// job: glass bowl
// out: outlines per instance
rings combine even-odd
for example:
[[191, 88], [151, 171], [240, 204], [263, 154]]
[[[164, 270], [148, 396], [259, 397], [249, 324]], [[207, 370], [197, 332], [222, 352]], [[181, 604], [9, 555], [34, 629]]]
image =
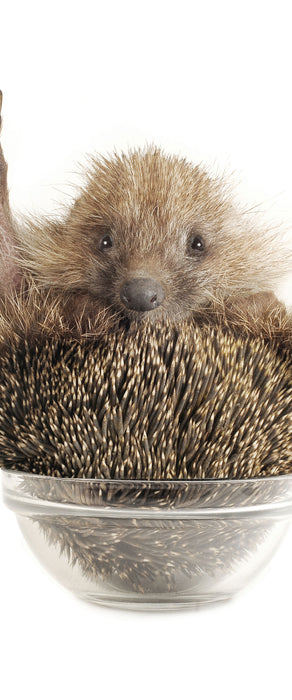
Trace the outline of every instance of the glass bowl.
[[292, 514], [292, 475], [245, 480], [141, 481], [56, 478], [2, 470], [3, 500], [15, 513], [23, 535], [37, 557], [57, 580], [83, 599], [96, 603], [124, 608], [161, 610], [196, 606], [230, 598], [244, 587], [269, 561], [286, 531]]

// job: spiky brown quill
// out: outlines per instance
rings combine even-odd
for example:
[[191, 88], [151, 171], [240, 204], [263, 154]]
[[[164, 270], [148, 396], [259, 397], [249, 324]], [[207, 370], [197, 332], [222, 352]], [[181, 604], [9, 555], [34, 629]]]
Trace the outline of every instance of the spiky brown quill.
[[[0, 323], [1, 354], [0, 361], [0, 465], [6, 469], [16, 469], [37, 474], [71, 477], [70, 482], [62, 479], [48, 486], [46, 482], [29, 480], [24, 487], [37, 498], [93, 505], [109, 501], [120, 505], [138, 502], [163, 507], [176, 503], [178, 495], [172, 488], [173, 480], [187, 480], [187, 484], [179, 494], [180, 503], [188, 503], [193, 479], [262, 477], [290, 473], [292, 468], [292, 374], [289, 331], [279, 325], [268, 340], [267, 329], [256, 337], [238, 333], [238, 329], [220, 321], [198, 325], [189, 320], [178, 324], [162, 323], [153, 328], [147, 324], [125, 331], [86, 335], [83, 328], [73, 338], [62, 317], [62, 309], [33, 286], [30, 295], [6, 304]], [[204, 586], [204, 577], [211, 576], [215, 581], [229, 572], [266, 538], [271, 524], [254, 518], [242, 528], [242, 521], [221, 519], [214, 534], [213, 521], [192, 521], [128, 520], [46, 515], [33, 517], [50, 544], [58, 547], [85, 576], [139, 594], [182, 591], [192, 586]], [[127, 483], [125, 492], [120, 489], [116, 479], [168, 480], [164, 488], [150, 493], [145, 484], [139, 493]], [[112, 480], [113, 490], [96, 489], [85, 479], [75, 482], [75, 477], [94, 477]], [[202, 480], [202, 498], [207, 498]], [[138, 554], [143, 541], [143, 558]], [[216, 502], [216, 493], [212, 492], [212, 503]]]
[[[73, 337], [62, 316], [62, 307], [41, 294], [39, 289], [32, 284], [30, 294], [5, 303], [0, 320], [0, 466], [35, 474], [71, 477], [69, 487], [67, 479], [51, 483], [29, 480], [24, 487], [37, 498], [93, 505], [109, 500], [118, 504], [137, 502], [164, 507], [191, 499], [191, 480], [209, 478], [248, 478], [290, 473], [292, 468], [292, 376], [289, 329], [271, 323], [257, 337], [240, 333], [220, 320], [198, 324], [188, 321], [178, 324], [162, 323], [153, 328], [147, 324], [109, 334], [100, 322], [100, 337], [96, 329], [86, 335], [82, 327]], [[212, 521], [192, 521], [128, 520], [46, 515], [33, 517], [50, 544], [58, 547], [85, 576], [139, 594], [182, 591], [192, 586], [204, 586], [204, 577], [222, 578], [267, 537], [270, 525], [265, 521], [254, 519], [243, 528], [240, 520], [220, 520], [215, 535]], [[151, 493], [143, 485], [140, 494], [128, 484], [123, 492], [116, 479], [168, 480], [164, 488]], [[85, 477], [111, 479], [114, 491], [93, 488]], [[175, 479], [189, 482], [179, 494], [171, 489]], [[142, 540], [144, 556], [139, 560]], [[212, 503], [216, 502], [216, 493], [212, 492]], [[275, 331], [268, 340], [268, 329]], [[202, 498], [206, 498], [202, 481]]]
[[74, 338], [63, 320], [60, 307], [33, 287], [29, 296], [4, 307], [0, 324], [0, 463], [3, 467], [59, 476], [82, 477], [181, 479], [216, 477], [245, 478], [290, 472], [291, 465], [291, 357], [288, 345], [287, 329], [283, 329], [284, 345], [277, 328], [276, 338], [252, 337], [226, 325], [184, 321], [179, 324], [161, 323], [152, 328], [147, 323], [109, 334], [100, 321], [101, 337], [86, 335], [81, 328]]

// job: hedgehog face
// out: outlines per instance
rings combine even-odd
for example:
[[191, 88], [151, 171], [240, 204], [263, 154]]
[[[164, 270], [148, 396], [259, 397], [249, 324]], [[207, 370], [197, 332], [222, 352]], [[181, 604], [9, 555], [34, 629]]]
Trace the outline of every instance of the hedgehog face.
[[87, 229], [86, 241], [88, 248], [87, 264], [79, 290], [106, 307], [110, 307], [131, 319], [167, 317], [186, 317], [190, 311], [204, 303], [208, 297], [204, 281], [204, 257], [208, 255], [203, 237], [194, 234], [193, 230], [185, 231], [178, 229], [167, 236], [169, 229], [155, 240], [154, 231], [160, 225], [154, 221], [143, 227], [142, 223], [133, 226], [131, 232], [124, 225], [95, 226], [93, 230]]
[[94, 160], [85, 186], [64, 222], [56, 225], [49, 224], [30, 232], [29, 247], [30, 266], [44, 285], [62, 290], [73, 299], [88, 301], [88, 308], [108, 308], [132, 319], [149, 318], [155, 321], [159, 318], [176, 319], [184, 318], [208, 305], [213, 298], [257, 292], [271, 287], [270, 257], [274, 276], [277, 270], [275, 255], [271, 257], [263, 231], [261, 238], [239, 218], [223, 189], [221, 181], [213, 180], [200, 168], [192, 166], [183, 159], [164, 155], [159, 149], [151, 148], [145, 151], [135, 151], [107, 160]]
[[90, 236], [91, 252], [91, 263], [88, 267], [86, 278], [88, 292], [132, 318], [150, 316], [164, 314], [168, 316], [186, 316], [188, 311], [205, 302], [203, 263], [209, 252], [202, 235], [199, 235], [194, 227], [184, 227], [179, 222], [171, 221], [164, 225], [154, 213], [145, 221], [118, 223], [105, 227], [96, 227]]
[[[70, 251], [68, 262], [72, 275], [67, 284], [76, 293], [88, 294], [91, 300], [117, 311], [131, 318], [185, 317], [192, 310], [205, 304], [210, 298], [210, 269], [216, 248], [215, 235], [222, 225], [219, 201], [216, 208], [217, 218], [211, 217], [205, 202], [209, 184], [207, 176], [177, 159], [164, 157], [155, 149], [142, 155], [137, 153], [105, 163], [95, 162], [88, 184], [72, 209], [65, 226], [63, 241]], [[217, 285], [217, 274], [214, 281]]]

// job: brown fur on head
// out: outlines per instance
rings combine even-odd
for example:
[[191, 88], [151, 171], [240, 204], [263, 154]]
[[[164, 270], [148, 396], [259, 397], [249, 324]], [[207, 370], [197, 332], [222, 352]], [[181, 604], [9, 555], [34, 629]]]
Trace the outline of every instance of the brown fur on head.
[[[191, 165], [185, 159], [166, 155], [158, 148], [152, 147], [105, 159], [92, 159], [86, 182], [64, 222], [43, 221], [29, 224], [20, 236], [19, 245], [23, 255], [22, 264], [31, 271], [42, 286], [55, 289], [58, 296], [63, 298], [68, 308], [78, 312], [79, 307], [86, 308], [89, 315], [93, 316], [101, 309], [109, 309], [130, 319], [150, 318], [155, 321], [160, 316], [170, 319], [180, 319], [204, 309], [217, 297], [236, 307], [238, 298], [248, 307], [248, 297], [263, 292], [268, 292], [291, 265], [279, 239], [265, 230], [260, 231], [234, 207], [221, 180], [211, 179], [201, 167]], [[150, 308], [134, 308], [128, 293], [129, 284], [144, 284], [144, 279], [155, 282], [150, 291]]]
[[[280, 238], [264, 229], [260, 231], [235, 208], [221, 179], [213, 179], [199, 166], [193, 166], [182, 158], [165, 155], [160, 149], [153, 147], [106, 159], [92, 159], [86, 182], [77, 199], [62, 221], [31, 221], [17, 232], [10, 210], [7, 183], [7, 166], [0, 146], [0, 296], [21, 285], [21, 266], [25, 276], [30, 270], [40, 288], [54, 292], [69, 318], [89, 317], [93, 321], [101, 311], [116, 319], [122, 317], [134, 320], [145, 318], [155, 321], [160, 317], [173, 320], [179, 320], [193, 314], [202, 314], [218, 301], [238, 316], [238, 308], [243, 316], [251, 308], [259, 318], [271, 304], [270, 292], [277, 281], [292, 267], [291, 258], [283, 248]], [[0, 119], [2, 96], [0, 91]]]

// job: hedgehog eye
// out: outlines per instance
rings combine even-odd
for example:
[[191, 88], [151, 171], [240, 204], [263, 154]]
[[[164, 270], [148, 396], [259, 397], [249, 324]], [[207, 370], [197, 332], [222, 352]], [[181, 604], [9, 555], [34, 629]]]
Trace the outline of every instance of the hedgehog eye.
[[113, 245], [114, 245], [112, 236], [109, 234], [104, 235], [100, 241], [100, 242], [99, 246], [100, 250], [108, 250], [108, 249], [113, 247]]
[[190, 240], [190, 246], [191, 252], [197, 252], [202, 253], [205, 249], [205, 245], [204, 241], [201, 237], [197, 235], [193, 235]]

